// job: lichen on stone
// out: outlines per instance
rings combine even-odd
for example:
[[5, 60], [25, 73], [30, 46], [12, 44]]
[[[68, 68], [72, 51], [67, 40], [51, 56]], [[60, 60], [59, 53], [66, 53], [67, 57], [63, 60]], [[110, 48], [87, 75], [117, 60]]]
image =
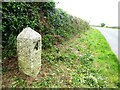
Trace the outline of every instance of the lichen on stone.
[[28, 27], [26, 28], [18, 35], [17, 40], [17, 45], [18, 59], [18, 63], [20, 71], [21, 71], [27, 75], [34, 77], [36, 77], [38, 74], [40, 70], [41, 64], [41, 45], [42, 47], [41, 42], [41, 35], [35, 31]]

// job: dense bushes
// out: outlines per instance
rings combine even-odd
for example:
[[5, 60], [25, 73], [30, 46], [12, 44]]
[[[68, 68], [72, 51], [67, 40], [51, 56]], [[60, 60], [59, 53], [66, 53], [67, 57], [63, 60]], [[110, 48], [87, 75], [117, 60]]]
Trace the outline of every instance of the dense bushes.
[[[3, 10], [2, 17], [2, 30], [3, 34], [2, 32], [3, 41], [2, 43], [4, 48], [3, 51], [3, 55], [11, 56], [15, 54], [16, 48], [16, 39], [17, 35], [21, 32], [22, 29], [28, 26], [29, 26], [34, 29], [37, 30], [39, 30], [38, 14], [38, 10], [37, 9], [39, 8], [36, 8], [30, 4], [32, 4], [33, 3], [26, 4], [28, 3], [4, 3], [6, 2], [2, 3], [2, 12]], [[33, 11], [34, 9], [34, 13]]]
[[26, 2], [3, 2], [2, 5], [2, 30], [3, 34], [2, 35], [3, 39], [2, 43], [3, 47], [3, 57], [5, 56], [10, 57], [14, 55], [15, 55], [16, 49], [16, 38], [17, 36], [23, 29], [24, 28], [28, 26], [40, 33], [42, 35], [43, 49], [46, 49], [51, 47], [52, 46], [62, 42], [63, 41], [67, 39], [72, 35], [78, 33], [76, 32], [88, 29], [89, 29], [89, 27], [88, 23], [76, 17], [74, 17], [68, 14], [62, 10], [60, 9], [56, 9], [55, 7], [55, 3], [53, 2], [41, 2], [37, 3], [33, 2], [34, 3]]

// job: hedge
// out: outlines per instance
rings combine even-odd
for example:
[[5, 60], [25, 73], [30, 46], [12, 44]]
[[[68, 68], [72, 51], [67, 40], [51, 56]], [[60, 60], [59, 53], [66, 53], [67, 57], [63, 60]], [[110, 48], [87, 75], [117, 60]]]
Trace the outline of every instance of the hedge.
[[85, 21], [79, 18], [75, 17], [72, 16], [68, 14], [61, 9], [56, 9], [55, 7], [55, 3], [53, 2], [2, 2], [2, 39], [3, 53], [3, 57], [11, 57], [15, 55], [16, 55], [16, 38], [17, 36], [23, 29], [24, 28], [28, 26], [40, 33], [42, 36], [42, 48], [45, 49], [51, 48], [52, 46], [60, 43], [64, 41], [65, 40], [69, 39], [72, 35], [77, 34], [77, 32], [81, 32], [81, 31], [89, 29], [89, 24]]

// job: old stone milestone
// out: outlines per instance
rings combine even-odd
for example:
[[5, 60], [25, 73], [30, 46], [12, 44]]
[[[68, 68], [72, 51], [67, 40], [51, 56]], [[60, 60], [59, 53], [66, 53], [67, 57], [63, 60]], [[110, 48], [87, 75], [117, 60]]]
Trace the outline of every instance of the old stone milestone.
[[18, 62], [19, 70], [26, 74], [27, 75], [31, 76], [32, 77], [36, 77], [38, 74], [40, 70], [41, 64], [41, 35], [35, 31], [33, 30], [29, 27], [28, 27], [24, 29], [23, 30], [18, 36], [17, 39], [17, 46], [18, 58]]

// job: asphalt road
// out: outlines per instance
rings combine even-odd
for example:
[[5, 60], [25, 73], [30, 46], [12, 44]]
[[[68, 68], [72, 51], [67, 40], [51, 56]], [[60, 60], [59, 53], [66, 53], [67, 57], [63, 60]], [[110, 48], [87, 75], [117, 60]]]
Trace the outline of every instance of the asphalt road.
[[[110, 29], [110, 28], [92, 27], [95, 28], [98, 30], [102, 33], [108, 42], [112, 50], [113, 50], [113, 51], [116, 54], [117, 57], [120, 56], [120, 55], [118, 55], [118, 30], [117, 29], [115, 30], [115, 29]], [[120, 60], [120, 58], [119, 59]], [[119, 37], [120, 38], [120, 37]], [[119, 54], [120, 54], [120, 53]]]

